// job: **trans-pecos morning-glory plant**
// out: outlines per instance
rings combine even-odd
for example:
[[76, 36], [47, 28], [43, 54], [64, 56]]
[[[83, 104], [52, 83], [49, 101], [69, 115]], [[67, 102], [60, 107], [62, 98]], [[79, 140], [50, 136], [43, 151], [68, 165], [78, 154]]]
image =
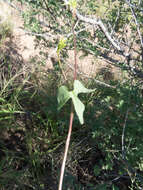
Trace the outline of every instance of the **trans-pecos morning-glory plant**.
[[82, 83], [78, 80], [74, 80], [74, 89], [72, 91], [68, 91], [67, 87], [65, 86], [61, 86], [58, 91], [58, 98], [57, 96], [58, 104], [58, 110], [59, 110], [65, 105], [67, 101], [71, 98], [77, 115], [79, 119], [80, 123], [80, 124], [84, 124], [84, 120], [83, 115], [85, 109], [85, 105], [82, 103], [78, 97], [78, 94], [83, 93], [90, 93], [95, 91], [95, 89], [88, 89], [84, 87]]

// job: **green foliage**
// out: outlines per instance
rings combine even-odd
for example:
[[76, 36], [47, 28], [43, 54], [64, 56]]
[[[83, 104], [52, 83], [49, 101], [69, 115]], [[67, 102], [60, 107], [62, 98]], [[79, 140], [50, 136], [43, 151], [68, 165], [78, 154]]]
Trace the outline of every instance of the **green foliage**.
[[69, 5], [74, 9], [78, 8], [77, 7], [77, 1], [75, 0], [69, 0]]
[[[75, 117], [72, 139], [73, 143], [71, 147], [67, 164], [68, 171], [65, 177], [65, 189], [72, 188], [79, 190], [82, 189], [110, 189], [114, 190], [123, 189], [142, 189], [143, 179], [142, 175], [143, 167], [143, 129], [142, 108], [143, 104], [141, 87], [142, 79], [131, 75], [125, 59], [116, 60], [120, 55], [114, 49], [104, 33], [99, 27], [90, 28], [88, 24], [75, 19], [76, 20], [75, 31], [77, 38], [77, 49], [85, 51], [85, 55], [91, 54], [95, 56], [95, 60], [99, 57], [119, 67], [120, 67], [123, 73], [122, 78], [118, 81], [103, 81], [117, 87], [113, 89], [100, 86], [92, 79], [88, 80], [83, 77], [83, 82], [80, 82], [82, 79], [74, 81], [74, 89], [69, 91], [64, 81], [59, 80], [61, 75], [58, 69], [50, 72], [43, 72], [40, 66], [34, 59], [37, 65], [33, 74], [28, 67], [26, 76], [17, 65], [12, 69], [16, 60], [10, 63], [8, 58], [1, 53], [0, 59], [2, 67], [0, 73], [0, 123], [1, 127], [0, 150], [0, 185], [2, 190], [8, 189], [38, 189], [42, 190], [49, 189], [57, 189], [52, 182], [57, 181], [57, 173], [62, 155], [67, 129], [68, 118], [70, 109], [66, 103], [71, 99], [75, 109], [76, 113], [81, 124], [86, 123], [81, 128]], [[41, 37], [37, 37], [37, 45], [56, 48], [62, 62], [66, 64], [66, 51], [62, 52], [63, 48], [73, 51], [73, 38], [71, 35], [71, 28], [72, 12], [70, 12], [69, 6], [65, 6], [64, 2], [49, 0], [42, 1], [18, 0], [28, 7], [23, 13], [25, 28], [37, 34], [47, 34], [55, 36], [54, 40], [48, 40]], [[131, 51], [133, 57], [132, 61], [134, 65], [142, 71], [140, 48], [140, 41], [138, 37], [137, 28], [129, 5], [122, 1], [87, 1], [79, 0], [78, 2], [74, 1], [69, 2], [70, 6], [79, 10], [82, 15], [91, 15], [101, 19], [114, 39], [118, 41]], [[137, 0], [133, 0], [132, 5], [135, 10], [138, 23], [142, 25], [142, 11]], [[0, 35], [1, 39], [5, 39], [11, 33], [10, 29], [10, 25], [5, 24], [0, 27]], [[123, 161], [122, 148], [123, 126], [125, 125], [124, 147], [127, 164]], [[57, 113], [57, 88], [58, 90], [58, 109], [61, 111]], [[97, 88], [90, 90], [84, 87], [85, 81], [88, 88]], [[94, 153], [90, 158], [88, 153], [89, 150]], [[60, 35], [64, 37], [59, 41]], [[67, 85], [72, 85], [69, 80]], [[49, 187], [45, 186], [48, 181]], [[125, 123], [126, 113], [127, 115], [127, 120]], [[42, 26], [43, 21], [46, 25]], [[95, 154], [93, 149], [96, 149]]]
[[97, 165], [95, 165], [94, 168], [94, 172], [95, 176], [98, 176], [100, 173], [102, 169]]
[[66, 39], [62, 39], [64, 38], [60, 39], [58, 46], [57, 53], [60, 54], [60, 53], [63, 49], [64, 47], [65, 49], [66, 43]]
[[83, 113], [85, 109], [85, 107], [83, 103], [82, 103], [78, 97], [78, 94], [83, 93], [90, 93], [94, 91], [94, 88], [93, 90], [85, 88], [80, 81], [76, 80], [74, 82], [74, 90], [72, 91], [68, 91], [67, 87], [63, 86], [60, 87], [58, 93], [58, 109], [61, 109], [70, 98], [71, 98], [77, 115], [81, 124], [85, 123], [84, 122], [83, 117]]
[[37, 33], [41, 32], [41, 27], [39, 22], [35, 17], [37, 14], [38, 16], [38, 11], [33, 12], [29, 11], [25, 11], [23, 14], [24, 22], [24, 27], [27, 29], [33, 31], [31, 32], [36, 32]]

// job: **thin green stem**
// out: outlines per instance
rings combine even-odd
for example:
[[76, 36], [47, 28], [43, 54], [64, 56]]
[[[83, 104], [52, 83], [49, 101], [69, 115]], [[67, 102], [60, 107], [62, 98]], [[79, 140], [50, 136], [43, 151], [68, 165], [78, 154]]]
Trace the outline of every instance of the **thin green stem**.
[[67, 81], [67, 80], [64, 70], [62, 69], [62, 65], [60, 59], [60, 52], [57, 52], [59, 65], [60, 68], [63, 76], [64, 76], [65, 81]]

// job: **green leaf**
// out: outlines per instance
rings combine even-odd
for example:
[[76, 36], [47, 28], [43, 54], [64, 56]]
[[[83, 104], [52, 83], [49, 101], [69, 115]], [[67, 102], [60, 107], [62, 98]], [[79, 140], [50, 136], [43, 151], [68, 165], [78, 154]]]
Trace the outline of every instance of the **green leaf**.
[[70, 94], [70, 98], [71, 96], [74, 106], [75, 110], [81, 124], [85, 123], [84, 122], [83, 115], [84, 109], [85, 111], [85, 106], [84, 105], [77, 96], [74, 92], [75, 91], [71, 91]]
[[100, 173], [102, 169], [102, 168], [97, 165], [95, 165], [94, 168], [94, 172], [95, 176], [98, 176]]
[[74, 82], [74, 90], [69, 92], [66, 86], [62, 86], [59, 88], [58, 95], [58, 99], [57, 97], [58, 103], [58, 110], [60, 110], [70, 98], [72, 99], [76, 113], [78, 117], [81, 124], [85, 123], [84, 122], [83, 115], [85, 108], [84, 104], [82, 103], [78, 97], [78, 94], [81, 93], [89, 93], [94, 91], [95, 89], [91, 90], [93, 89], [88, 89], [84, 87], [80, 81], [76, 80]]
[[57, 51], [59, 54], [61, 50], [65, 48], [66, 44], [66, 42], [67, 40], [63, 38], [61, 38], [59, 42]]
[[102, 185], [98, 185], [96, 188], [96, 190], [106, 190], [107, 188], [106, 184], [100, 184]]
[[119, 188], [117, 186], [113, 185], [112, 188], [112, 190], [119, 190]]
[[75, 80], [74, 83], [74, 92], [77, 96], [79, 93], [88, 93], [93, 92], [96, 90], [94, 89], [89, 89], [85, 88], [81, 82], [77, 80]]
[[58, 110], [60, 110], [70, 98], [70, 94], [66, 86], [61, 86], [58, 91], [58, 95], [57, 99], [58, 101]]
[[0, 97], [0, 102], [5, 102], [5, 99], [1, 98]]
[[77, 5], [77, 1], [75, 0], [69, 0], [69, 5], [74, 9], [76, 9]]

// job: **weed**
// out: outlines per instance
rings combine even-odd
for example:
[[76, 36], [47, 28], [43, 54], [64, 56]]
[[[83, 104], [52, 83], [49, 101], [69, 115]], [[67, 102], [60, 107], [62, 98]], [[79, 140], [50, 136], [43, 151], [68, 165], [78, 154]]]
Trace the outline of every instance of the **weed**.
[[[0, 86], [0, 124], [1, 128], [0, 139], [0, 189], [4, 190], [19, 189], [17, 190], [37, 189], [42, 190], [49, 189], [56, 190], [59, 177], [59, 170], [63, 156], [64, 144], [68, 130], [67, 128], [70, 106], [68, 100], [72, 99], [77, 115], [74, 116], [74, 125], [71, 138], [71, 144], [67, 158], [66, 166], [63, 184], [63, 189], [77, 190], [108, 189], [116, 190], [121, 189], [141, 189], [143, 182], [142, 172], [143, 168], [143, 158], [142, 127], [143, 123], [142, 116], [142, 96], [140, 86], [141, 81], [137, 78], [126, 76], [120, 81], [114, 81], [114, 77], [110, 76], [110, 72], [104, 70], [94, 79], [85, 79], [83, 74], [82, 79], [78, 76], [81, 82], [76, 78], [78, 73], [75, 63], [74, 81], [74, 89], [72, 90], [72, 79], [66, 80], [66, 77], [61, 77], [64, 70], [62, 63], [61, 49], [65, 47], [62, 43], [63, 47], [57, 51], [59, 64], [55, 65], [57, 70], [49, 71], [45, 71], [38, 63], [36, 58], [23, 70], [24, 61], [19, 56], [15, 50], [15, 56], [12, 55], [10, 50], [1, 45]], [[9, 25], [1, 27], [2, 42], [3, 44], [10, 32]], [[60, 114], [57, 110], [57, 90], [59, 87], [59, 95], [58, 99], [61, 108], [67, 101], [67, 104], [61, 109]], [[76, 5], [76, 1], [69, 1], [75, 11]], [[36, 27], [34, 32], [38, 31], [39, 22], [31, 27]], [[51, 1], [51, 7], [48, 7], [49, 13], [53, 6], [57, 6]], [[97, 36], [104, 36], [98, 29]], [[86, 107], [84, 112], [78, 108], [83, 108], [83, 103]], [[40, 6], [39, 1], [35, 1], [35, 6]], [[74, 39], [74, 49], [76, 49], [76, 43], [76, 39]], [[82, 92], [92, 92], [89, 94], [79, 94]], [[15, 44], [11, 44], [10, 48], [14, 48]], [[103, 82], [107, 82], [110, 84], [105, 86]], [[86, 89], [83, 84], [87, 87], [95, 91]], [[81, 45], [80, 37], [77, 41]], [[83, 126], [80, 125], [79, 118]], [[92, 6], [91, 2], [88, 6]], [[83, 35], [87, 35], [86, 31]], [[97, 50], [90, 48], [96, 52]], [[76, 54], [75, 56], [75, 62], [76, 64]], [[72, 22], [75, 23], [75, 18]], [[97, 82], [100, 78], [100, 83]]]

